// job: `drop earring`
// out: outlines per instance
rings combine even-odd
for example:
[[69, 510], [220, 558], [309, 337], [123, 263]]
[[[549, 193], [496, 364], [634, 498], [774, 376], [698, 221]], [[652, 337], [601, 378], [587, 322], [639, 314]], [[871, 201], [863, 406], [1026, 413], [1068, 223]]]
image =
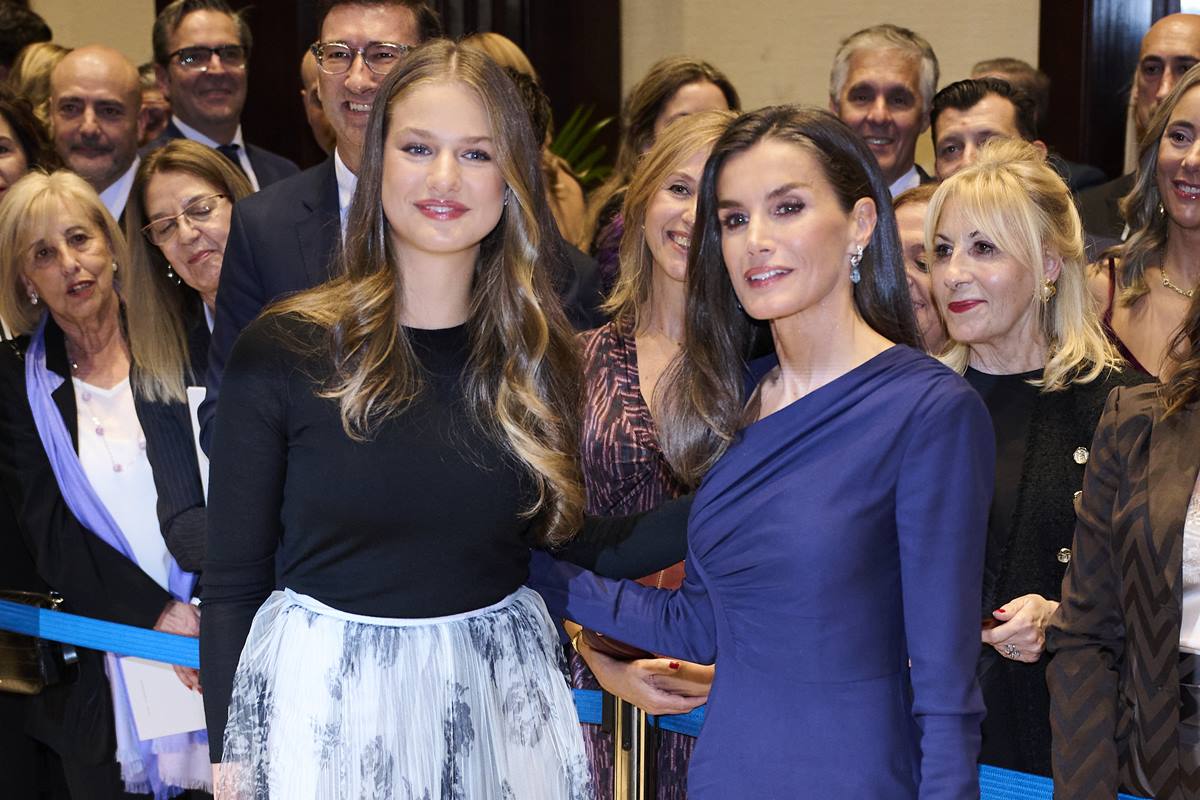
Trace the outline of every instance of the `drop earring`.
[[168, 262], [167, 267], [167, 279], [177, 286], [182, 284], [182, 280], [174, 270], [173, 265]]
[[849, 257], [850, 268], [850, 279], [853, 284], [858, 284], [861, 280], [861, 273], [859, 268], [863, 257], [864, 249], [862, 245], [858, 245], [855, 253]]
[[1057, 289], [1054, 282], [1047, 278], [1042, 285], [1039, 298], [1044, 305], [1057, 294]]
[[34, 306], [38, 305], [39, 301], [39, 296], [36, 291], [31, 289], [29, 293], [28, 297], [30, 304]]

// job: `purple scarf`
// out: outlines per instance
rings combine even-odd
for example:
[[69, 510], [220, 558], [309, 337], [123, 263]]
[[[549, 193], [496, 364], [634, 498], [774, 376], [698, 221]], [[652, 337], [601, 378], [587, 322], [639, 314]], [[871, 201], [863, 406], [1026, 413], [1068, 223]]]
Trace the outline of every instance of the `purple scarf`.
[[[104, 542], [136, 564], [137, 558], [124, 535], [106, 507], [96, 494], [81, 465], [68, 430], [52, 398], [52, 393], [64, 383], [64, 378], [47, 368], [44, 337], [48, 316], [44, 314], [33, 334], [25, 356], [25, 372], [28, 400], [38, 433], [67, 506], [81, 524]], [[122, 734], [118, 729], [118, 753], [127, 792], [152, 792], [157, 800], [175, 796], [185, 789], [202, 787], [166, 785], [159, 774], [158, 753], [179, 753], [190, 747], [207, 745], [207, 736], [203, 731], [144, 740], [133, 738], [138, 754], [120, 754]], [[113, 693], [114, 713], [118, 725], [132, 726], [132, 712], [122, 674], [109, 653], [109, 675]], [[190, 599], [196, 578], [196, 574], [183, 571], [171, 556], [169, 567], [168, 589], [174, 598], [186, 604]]]

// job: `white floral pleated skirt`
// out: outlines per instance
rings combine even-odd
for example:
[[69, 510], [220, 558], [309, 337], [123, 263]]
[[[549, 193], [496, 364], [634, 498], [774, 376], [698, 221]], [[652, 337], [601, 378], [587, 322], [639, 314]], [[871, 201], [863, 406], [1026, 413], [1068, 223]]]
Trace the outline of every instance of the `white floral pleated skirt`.
[[561, 648], [540, 595], [523, 587], [493, 606], [453, 616], [427, 619], [390, 619], [347, 614], [289, 590], [274, 592], [257, 612], [236, 672], [224, 741], [223, 762], [217, 796], [234, 800], [273, 798], [325, 800], [591, 800], [590, 779], [572, 695], [564, 677]]

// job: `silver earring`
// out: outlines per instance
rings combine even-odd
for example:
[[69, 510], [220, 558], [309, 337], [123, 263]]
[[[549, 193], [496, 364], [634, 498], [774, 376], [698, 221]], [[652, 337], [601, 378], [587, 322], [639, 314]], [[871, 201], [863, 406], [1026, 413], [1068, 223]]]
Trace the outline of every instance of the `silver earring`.
[[849, 257], [850, 269], [850, 279], [853, 284], [858, 284], [861, 280], [861, 273], [859, 268], [863, 257], [864, 249], [862, 245], [858, 245], [855, 253]]
[[178, 286], [182, 283], [181, 279], [174, 270], [172, 265], [168, 262], [167, 267], [167, 274], [168, 280]]
[[30, 291], [28, 298], [30, 303], [35, 306], [39, 304], [39, 297], [35, 289]]
[[503, 206], [507, 206], [509, 202], [510, 189], [506, 188], [504, 193]]

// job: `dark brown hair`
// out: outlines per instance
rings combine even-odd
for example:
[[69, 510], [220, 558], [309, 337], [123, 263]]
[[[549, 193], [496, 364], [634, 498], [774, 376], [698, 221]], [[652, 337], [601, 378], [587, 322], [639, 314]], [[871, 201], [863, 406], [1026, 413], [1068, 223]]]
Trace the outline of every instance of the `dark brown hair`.
[[1169, 377], [1159, 393], [1164, 405], [1164, 417], [1176, 413], [1200, 398], [1200, 292], [1192, 300], [1183, 323], [1170, 342], [1168, 359], [1174, 366], [1169, 370]]
[[655, 123], [667, 104], [681, 88], [689, 84], [700, 82], [712, 83], [720, 89], [730, 110], [740, 111], [740, 99], [735, 88], [723, 73], [707, 62], [684, 56], [673, 56], [661, 60], [650, 67], [645, 77], [632, 88], [624, 103], [620, 117], [621, 131], [618, 151], [612, 174], [588, 199], [587, 239], [594, 237], [601, 212], [615, 194], [624, 190], [631, 180], [641, 157], [653, 145]]
[[174, 0], [157, 15], [152, 30], [152, 47], [154, 62], [166, 67], [170, 58], [169, 39], [179, 28], [185, 17], [192, 13], [200, 11], [208, 11], [228, 15], [234, 22], [238, 31], [239, 44], [247, 51], [247, 58], [252, 47], [252, 33], [245, 16], [244, 10], [235, 12], [224, 0]]
[[328, 14], [337, 7], [346, 6], [397, 6], [406, 8], [413, 13], [416, 19], [419, 39], [422, 43], [442, 36], [442, 27], [440, 18], [432, 3], [425, 0], [320, 0], [317, 9], [317, 29], [318, 35]]
[[440, 39], [414, 49], [380, 85], [368, 122], [363, 161], [334, 281], [276, 304], [268, 313], [293, 314], [328, 331], [324, 352], [331, 352], [335, 375], [322, 394], [338, 401], [346, 435], [359, 440], [369, 438], [383, 421], [401, 414], [422, 390], [421, 368], [401, 323], [402, 271], [395, 255], [382, 203], [383, 153], [395, 105], [418, 87], [440, 82], [458, 82], [476, 94], [490, 121], [497, 164], [510, 197], [495, 228], [482, 241], [474, 275], [468, 321], [470, 350], [462, 388], [474, 422], [500, 442], [525, 469], [538, 497], [525, 512], [534, 519], [533, 538], [551, 545], [573, 536], [582, 521], [584, 496], [577, 458], [580, 408], [579, 363], [573, 336], [549, 278], [558, 271], [555, 224], [545, 198], [539, 146], [516, 88], [498, 65], [484, 54]]
[[860, 198], [870, 198], [877, 208], [877, 222], [859, 267], [862, 278], [852, 289], [856, 310], [872, 329], [890, 341], [923, 350], [908, 291], [901, 247], [888, 186], [864, 141], [834, 115], [813, 107], [775, 106], [744, 114], [734, 121], [713, 147], [702, 176], [687, 272], [687, 297], [684, 352], [660, 382], [668, 381], [673, 391], [664, 394], [660, 430], [664, 453], [675, 471], [688, 483], [694, 486], [724, 452], [753, 409], [747, 409], [746, 362], [757, 326], [740, 308], [724, 263], [716, 185], [727, 161], [765, 140], [790, 142], [815, 156], [846, 214]]
[[33, 107], [27, 99], [16, 94], [7, 86], [0, 83], [0, 114], [12, 129], [18, 143], [26, 160], [28, 169], [41, 168], [51, 172], [59, 166], [59, 160], [52, 148], [46, 131], [35, 115]]

